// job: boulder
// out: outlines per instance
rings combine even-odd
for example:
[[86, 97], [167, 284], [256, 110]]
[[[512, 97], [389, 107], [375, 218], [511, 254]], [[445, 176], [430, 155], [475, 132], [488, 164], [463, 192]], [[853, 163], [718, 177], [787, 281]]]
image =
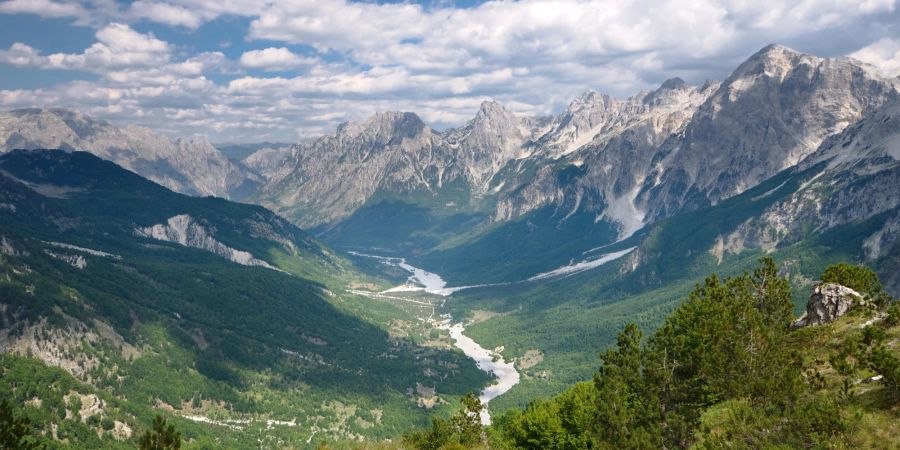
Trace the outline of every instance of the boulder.
[[855, 290], [839, 284], [829, 283], [821, 283], [814, 286], [806, 307], [806, 312], [798, 320], [793, 323], [794, 328], [823, 324], [831, 322], [844, 315], [854, 306], [862, 302], [864, 297]]

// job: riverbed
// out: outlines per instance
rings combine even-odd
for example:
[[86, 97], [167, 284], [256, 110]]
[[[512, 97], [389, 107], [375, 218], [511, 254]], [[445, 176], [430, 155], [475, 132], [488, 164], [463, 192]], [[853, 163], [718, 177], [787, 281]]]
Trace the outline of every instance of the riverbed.
[[[490, 401], [508, 391], [520, 382], [520, 374], [513, 363], [505, 361], [501, 355], [491, 350], [486, 349], [465, 334], [465, 325], [461, 322], [453, 323], [453, 318], [446, 313], [442, 321], [429, 320], [438, 328], [448, 330], [455, 346], [464, 352], [466, 356], [475, 361], [479, 369], [493, 375], [496, 379], [494, 383], [481, 391], [479, 398], [484, 406], [480, 418], [483, 425], [492, 423], [488, 405]], [[424, 292], [445, 297], [461, 290], [487, 286], [493, 286], [497, 284], [453, 287], [447, 287], [447, 283], [440, 275], [412, 266], [403, 258], [379, 256], [354, 252], [349, 252], [353, 255], [379, 259], [382, 263], [400, 268], [410, 273], [408, 282], [383, 291], [379, 295], [404, 292]], [[563, 266], [553, 270], [535, 275], [521, 282], [530, 282], [568, 276], [598, 267], [611, 261], [618, 259], [634, 250], [634, 246], [621, 251], [589, 258]]]
[[[507, 362], [497, 353], [484, 348], [472, 339], [464, 334], [466, 328], [462, 322], [453, 323], [453, 318], [445, 314], [443, 320], [433, 322], [435, 327], [447, 330], [454, 342], [454, 346], [461, 350], [466, 356], [475, 361], [479, 369], [493, 375], [496, 379], [495, 383], [482, 390], [479, 397], [484, 406], [480, 417], [482, 424], [487, 425], [491, 424], [491, 419], [488, 405], [490, 401], [508, 391], [520, 381], [520, 375], [513, 363]], [[387, 290], [381, 294], [392, 293], [422, 291], [436, 295], [447, 296], [461, 289], [470, 287], [447, 288], [445, 280], [439, 275], [410, 265], [402, 258], [395, 258], [357, 253], [353, 253], [358, 256], [376, 258], [386, 264], [401, 268], [410, 273], [410, 282]]]

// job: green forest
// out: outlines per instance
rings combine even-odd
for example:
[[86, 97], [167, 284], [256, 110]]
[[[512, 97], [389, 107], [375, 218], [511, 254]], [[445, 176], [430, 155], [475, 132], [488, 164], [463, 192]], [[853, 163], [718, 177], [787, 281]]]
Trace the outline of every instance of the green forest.
[[646, 336], [636, 324], [628, 324], [619, 334], [615, 347], [600, 353], [601, 368], [590, 381], [580, 382], [556, 397], [535, 400], [523, 409], [513, 409], [496, 418], [493, 425], [475, 439], [459, 417], [467, 417], [463, 411], [449, 421], [435, 418], [431, 428], [407, 434], [405, 444], [420, 449], [458, 448], [617, 449], [695, 448], [699, 449], [768, 448], [896, 448], [900, 443], [900, 350], [900, 306], [882, 290], [876, 274], [865, 267], [840, 264], [827, 268], [821, 279], [856, 288], [865, 298], [846, 316], [832, 323], [809, 328], [791, 329], [793, 310], [791, 287], [771, 258], [763, 258], [752, 272], [723, 279], [714, 274], [695, 287], [658, 330]]

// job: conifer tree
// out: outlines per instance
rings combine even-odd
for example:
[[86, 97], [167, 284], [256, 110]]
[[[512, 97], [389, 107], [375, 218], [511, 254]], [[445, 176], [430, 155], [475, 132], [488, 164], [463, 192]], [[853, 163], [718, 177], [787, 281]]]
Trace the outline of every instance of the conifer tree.
[[181, 434], [175, 430], [174, 425], [168, 424], [165, 419], [158, 415], [154, 419], [153, 425], [151, 430], [147, 430], [141, 437], [139, 441], [139, 448], [142, 450], [177, 450], [181, 448]]

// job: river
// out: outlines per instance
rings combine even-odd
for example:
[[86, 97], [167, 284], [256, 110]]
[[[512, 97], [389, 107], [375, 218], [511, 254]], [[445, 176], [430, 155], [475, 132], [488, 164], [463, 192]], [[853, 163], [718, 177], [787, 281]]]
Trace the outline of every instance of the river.
[[[455, 346], [464, 352], [466, 356], [475, 361], [478, 368], [493, 375], [496, 379], [494, 383], [481, 391], [479, 398], [484, 406], [480, 418], [483, 425], [491, 424], [491, 419], [488, 405], [490, 401], [508, 391], [520, 382], [520, 375], [513, 363], [505, 361], [501, 355], [491, 350], [485, 349], [471, 338], [465, 335], [465, 327], [463, 322], [453, 322], [453, 318], [445, 314], [443, 321], [433, 323], [436, 327], [448, 330]], [[487, 286], [493, 286], [497, 284], [454, 287], [447, 287], [445, 281], [440, 275], [412, 266], [404, 258], [388, 257], [353, 252], [349, 252], [354, 255], [378, 259], [386, 264], [398, 267], [410, 273], [409, 282], [386, 290], [379, 294], [421, 291], [436, 295], [447, 296], [464, 289]], [[621, 251], [589, 258], [578, 262], [574, 262], [551, 271], [538, 274], [525, 281], [535, 281], [568, 276], [598, 267], [634, 251], [633, 247]]]
[[[495, 352], [484, 348], [472, 339], [464, 334], [466, 328], [462, 322], [454, 323], [452, 317], [444, 314], [445, 320], [435, 323], [435, 327], [448, 330], [455, 346], [463, 351], [465, 355], [476, 362], [477, 367], [481, 370], [492, 374], [496, 379], [494, 383], [481, 391], [479, 398], [484, 406], [480, 417], [482, 424], [487, 425], [491, 424], [491, 419], [488, 405], [490, 401], [508, 391], [520, 381], [520, 375], [513, 363], [505, 361], [502, 356]], [[447, 296], [461, 289], [469, 288], [474, 286], [447, 288], [446, 283], [440, 275], [409, 265], [403, 258], [393, 258], [352, 252], [354, 255], [375, 258], [386, 264], [401, 268], [410, 273], [410, 281], [418, 285], [414, 285], [409, 283], [389, 289], [383, 292], [399, 292], [422, 291], [436, 295]]]

